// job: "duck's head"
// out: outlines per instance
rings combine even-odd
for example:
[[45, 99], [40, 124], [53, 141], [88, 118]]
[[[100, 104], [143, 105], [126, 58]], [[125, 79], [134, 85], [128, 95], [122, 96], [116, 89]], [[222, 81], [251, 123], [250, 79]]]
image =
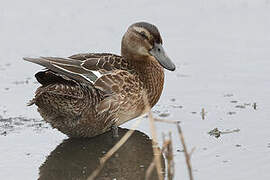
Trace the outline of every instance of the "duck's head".
[[140, 22], [138, 23], [132, 24], [124, 35], [122, 41], [122, 55], [133, 59], [138, 61], [143, 60], [145, 60], [150, 59], [146, 57], [154, 57], [154, 59], [158, 61], [161, 66], [171, 71], [175, 71], [175, 66], [174, 64], [166, 54], [163, 48], [162, 43], [162, 39], [158, 30], [154, 25], [144, 22]]

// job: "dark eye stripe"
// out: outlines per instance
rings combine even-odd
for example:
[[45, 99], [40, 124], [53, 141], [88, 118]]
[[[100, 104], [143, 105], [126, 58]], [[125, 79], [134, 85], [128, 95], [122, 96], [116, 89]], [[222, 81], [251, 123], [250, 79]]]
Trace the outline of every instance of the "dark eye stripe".
[[143, 30], [140, 29], [140, 30], [135, 29], [132, 31], [139, 35], [145, 39], [150, 40], [150, 37], [148, 37], [148, 33], [147, 33]]
[[143, 32], [143, 31], [139, 33], [142, 37], [148, 40], [149, 40], [148, 36], [144, 33], [146, 32]]

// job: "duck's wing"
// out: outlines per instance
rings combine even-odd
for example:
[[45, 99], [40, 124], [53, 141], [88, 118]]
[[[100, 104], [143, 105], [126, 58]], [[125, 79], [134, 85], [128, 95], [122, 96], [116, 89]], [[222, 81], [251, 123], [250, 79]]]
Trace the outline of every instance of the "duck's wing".
[[78, 82], [87, 84], [91, 82], [86, 78], [85, 74], [86, 75], [88, 75], [90, 80], [92, 79], [92, 80], [96, 78], [95, 74], [93, 74], [93, 72], [85, 70], [85, 69], [81, 67], [82, 62], [75, 60], [67, 58], [49, 57], [40, 57], [38, 58], [22, 58], [25, 60], [33, 63], [38, 64], [60, 75], [62, 75], [67, 77]]
[[88, 53], [86, 54], [78, 54], [71, 56], [67, 58], [49, 57], [29, 58], [22, 58], [25, 60], [34, 63], [38, 64], [47, 68], [50, 70], [65, 76], [79, 82], [84, 83], [95, 82], [99, 77], [93, 72], [98, 72], [102, 74], [111, 72], [118, 69], [128, 70], [128, 63], [123, 57], [112, 54], [104, 53]]
[[96, 71], [97, 71], [103, 74], [111, 72], [115, 70], [130, 70], [130, 68], [126, 59], [121, 56], [115, 55], [116, 54], [104, 53], [85, 53], [83, 54], [77, 54], [69, 57], [69, 58], [79, 60], [84, 62], [83, 65], [84, 68], [89, 70]]

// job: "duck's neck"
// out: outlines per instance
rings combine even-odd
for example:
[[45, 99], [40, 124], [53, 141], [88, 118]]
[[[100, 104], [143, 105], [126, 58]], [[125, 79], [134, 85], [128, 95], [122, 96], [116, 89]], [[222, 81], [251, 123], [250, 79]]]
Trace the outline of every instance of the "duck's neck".
[[152, 108], [158, 101], [161, 95], [163, 89], [164, 81], [164, 69], [160, 65], [154, 58], [155, 57], [148, 57], [143, 59], [137, 60], [129, 58], [128, 59], [129, 63], [135, 71], [135, 73], [139, 78], [142, 86], [143, 86], [146, 91], [148, 98], [149, 103]]

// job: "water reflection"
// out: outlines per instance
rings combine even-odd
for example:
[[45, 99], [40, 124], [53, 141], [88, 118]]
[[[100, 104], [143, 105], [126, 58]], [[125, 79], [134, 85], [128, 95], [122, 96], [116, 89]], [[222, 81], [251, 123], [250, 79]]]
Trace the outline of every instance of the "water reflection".
[[[111, 131], [107, 133], [90, 139], [66, 139], [53, 150], [44, 163], [41, 165], [39, 175], [40, 175], [39, 180], [49, 180], [86, 179], [91, 173], [98, 166], [99, 160], [117, 141], [117, 140], [112, 139]], [[104, 180], [115, 179], [119, 180], [130, 179], [145, 179], [145, 173], [153, 158], [153, 154], [151, 140], [148, 136], [141, 132], [135, 131], [129, 139], [108, 161], [96, 179]], [[122, 137], [128, 130], [126, 129], [119, 128], [119, 136]], [[151, 179], [158, 179], [157, 176], [156, 171], [153, 171]], [[164, 166], [164, 159], [162, 156], [163, 168]]]

